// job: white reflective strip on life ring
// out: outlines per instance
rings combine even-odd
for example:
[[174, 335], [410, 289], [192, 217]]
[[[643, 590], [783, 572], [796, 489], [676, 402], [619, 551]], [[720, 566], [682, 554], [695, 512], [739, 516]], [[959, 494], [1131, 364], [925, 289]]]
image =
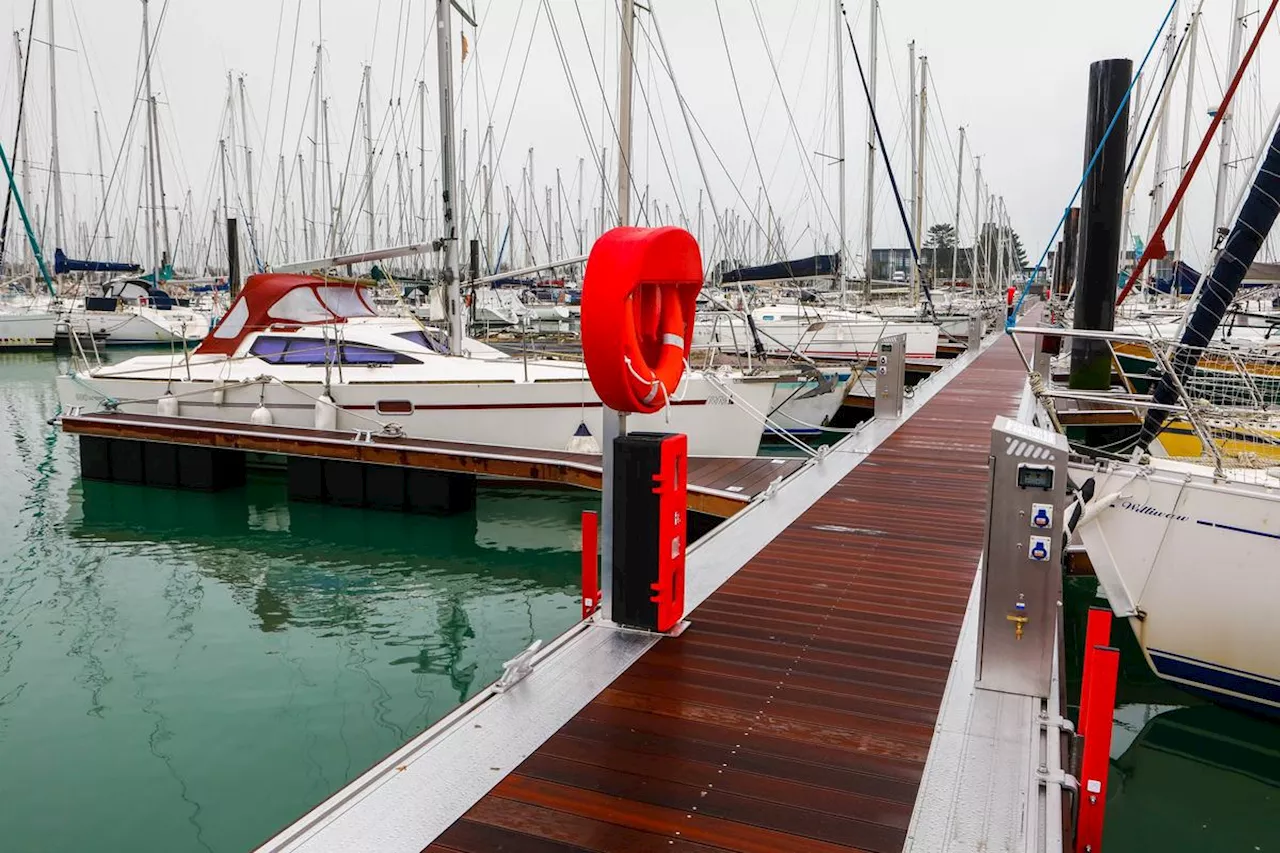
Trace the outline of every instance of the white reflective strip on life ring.
[[685, 340], [683, 336], [669, 333], [663, 335], [663, 346], [674, 346], [683, 350], [685, 344]]
[[657, 396], [661, 383], [657, 380], [653, 380], [651, 384], [651, 391], [641, 400], [642, 404], [647, 405], [653, 402]]

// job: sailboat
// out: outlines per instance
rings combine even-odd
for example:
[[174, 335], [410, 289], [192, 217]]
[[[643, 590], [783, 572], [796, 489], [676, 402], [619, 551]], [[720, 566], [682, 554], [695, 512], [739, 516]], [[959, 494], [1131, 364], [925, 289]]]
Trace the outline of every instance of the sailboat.
[[[1231, 406], [1197, 396], [1195, 383], [1205, 381], [1203, 357], [1243, 279], [1280, 212], [1280, 129], [1278, 125], [1235, 222], [1198, 296], [1167, 370], [1155, 382], [1133, 460], [1100, 458], [1071, 465], [1080, 509], [1072, 525], [1074, 537], [1084, 546], [1113, 611], [1130, 622], [1151, 667], [1159, 676], [1226, 702], [1269, 713], [1280, 714], [1280, 589], [1275, 572], [1280, 563], [1280, 467], [1265, 452], [1265, 431], [1258, 450], [1225, 454], [1211, 435], [1215, 425], [1234, 422], [1243, 427], [1274, 416], [1270, 404]], [[1190, 460], [1138, 456], [1178, 418], [1189, 420], [1209, 458]], [[1241, 386], [1250, 382], [1248, 371], [1240, 371], [1231, 378]], [[1207, 365], [1207, 369], [1224, 372], [1220, 361]]]
[[[285, 426], [380, 431], [394, 425], [411, 437], [563, 451], [583, 424], [593, 437], [601, 435], [602, 407], [580, 362], [527, 359], [509, 356], [473, 338], [465, 338], [457, 356], [443, 333], [409, 318], [379, 315], [367, 287], [333, 282], [314, 276], [275, 273], [252, 275], [224, 318], [192, 354], [140, 356], [58, 378], [59, 396], [66, 411], [93, 411], [106, 406], [129, 413], [170, 415], [219, 421], [273, 423]], [[636, 417], [637, 428], [688, 433], [690, 452], [697, 455], [752, 456], [757, 452], [763, 429], [759, 413], [768, 411], [777, 378], [693, 371], [662, 413]]]

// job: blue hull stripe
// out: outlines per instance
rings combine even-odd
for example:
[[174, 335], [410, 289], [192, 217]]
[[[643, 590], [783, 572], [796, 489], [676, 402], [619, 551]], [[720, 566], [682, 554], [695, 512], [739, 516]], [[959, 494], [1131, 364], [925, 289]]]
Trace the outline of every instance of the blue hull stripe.
[[1280, 540], [1280, 534], [1276, 534], [1267, 532], [1248, 529], [1225, 524], [1201, 520], [1197, 520], [1197, 524], [1223, 530], [1248, 534], [1274, 539]]
[[1225, 671], [1215, 665], [1151, 648], [1147, 650], [1158, 675], [1190, 682], [1212, 689], [1238, 694], [1275, 706], [1280, 706], [1280, 684], [1260, 676], [1240, 671]]

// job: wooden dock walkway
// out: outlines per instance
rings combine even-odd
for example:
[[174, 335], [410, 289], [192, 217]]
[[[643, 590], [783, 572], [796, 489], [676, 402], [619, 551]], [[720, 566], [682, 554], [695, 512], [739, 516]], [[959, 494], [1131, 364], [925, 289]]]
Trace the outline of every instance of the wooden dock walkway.
[[990, 425], [995, 414], [1014, 414], [1026, 376], [1009, 340], [1002, 339], [970, 365], [690, 615], [691, 626], [678, 638], [663, 638], [431, 844], [429, 853], [610, 853], [668, 851], [679, 853], [833, 853], [902, 850], [982, 547]]
[[[447, 472], [555, 483], [599, 490], [601, 480], [600, 457], [595, 455], [421, 439], [347, 430], [319, 430], [307, 428], [113, 412], [61, 417], [62, 430], [68, 434], [341, 460]], [[739, 457], [702, 457], [689, 460], [689, 508], [721, 518], [731, 516], [767, 490], [776, 481], [800, 470], [805, 460], [797, 458]]]

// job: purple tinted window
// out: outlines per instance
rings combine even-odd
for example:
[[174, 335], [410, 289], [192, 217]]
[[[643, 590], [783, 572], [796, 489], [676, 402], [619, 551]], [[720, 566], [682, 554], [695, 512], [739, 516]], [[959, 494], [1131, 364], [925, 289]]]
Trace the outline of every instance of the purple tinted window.
[[280, 363], [282, 354], [289, 343], [289, 339], [280, 337], [258, 337], [251, 348], [251, 354], [273, 364]]
[[326, 350], [328, 361], [334, 361], [334, 345], [321, 339], [311, 338], [298, 338], [290, 341], [288, 349], [283, 355], [282, 363], [289, 364], [324, 364], [326, 360]]
[[391, 364], [397, 361], [395, 353], [375, 347], [352, 344], [343, 344], [343, 364]]

